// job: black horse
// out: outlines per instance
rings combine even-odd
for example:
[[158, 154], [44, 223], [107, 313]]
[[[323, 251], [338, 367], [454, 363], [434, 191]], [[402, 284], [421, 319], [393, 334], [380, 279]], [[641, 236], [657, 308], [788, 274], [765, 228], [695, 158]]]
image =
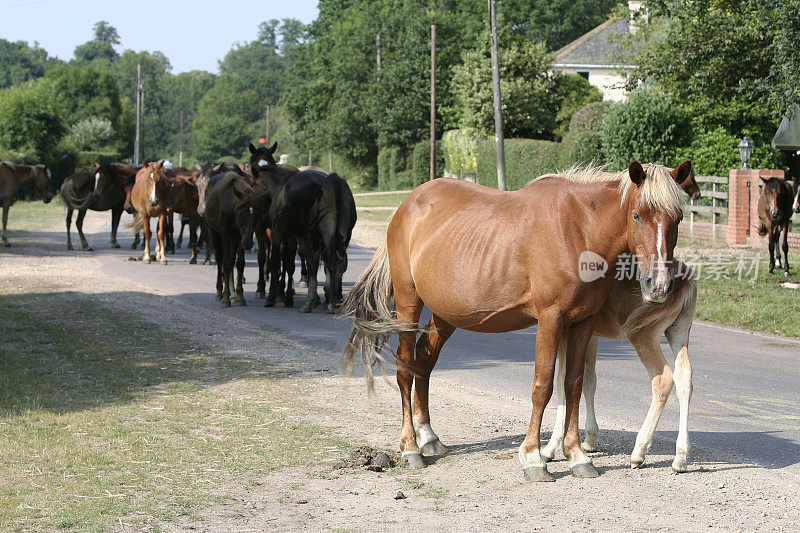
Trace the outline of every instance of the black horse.
[[287, 275], [286, 306], [292, 305], [292, 278], [294, 271], [294, 252], [297, 246], [305, 257], [309, 276], [308, 287], [308, 297], [300, 311], [309, 313], [319, 302], [316, 279], [320, 258], [325, 266], [326, 280], [325, 293], [328, 313], [333, 313], [342, 296], [342, 276], [347, 267], [347, 256], [346, 252], [356, 220], [355, 203], [347, 182], [337, 175], [314, 170], [297, 171], [291, 167], [276, 164], [273, 155], [278, 145], [274, 144], [270, 149], [250, 146], [252, 171], [257, 180], [263, 181], [270, 192], [271, 202], [269, 214], [272, 224], [272, 254], [270, 265], [272, 277], [265, 306], [274, 306], [278, 288], [281, 263]]

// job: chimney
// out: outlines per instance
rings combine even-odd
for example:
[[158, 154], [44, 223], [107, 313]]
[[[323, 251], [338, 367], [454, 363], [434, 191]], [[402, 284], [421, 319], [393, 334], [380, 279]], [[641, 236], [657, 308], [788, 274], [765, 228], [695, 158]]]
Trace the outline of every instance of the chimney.
[[644, 6], [645, 2], [642, 0], [628, 0], [628, 5], [630, 13], [629, 24], [629, 32], [634, 35], [637, 31], [640, 23], [649, 24], [649, 10]]

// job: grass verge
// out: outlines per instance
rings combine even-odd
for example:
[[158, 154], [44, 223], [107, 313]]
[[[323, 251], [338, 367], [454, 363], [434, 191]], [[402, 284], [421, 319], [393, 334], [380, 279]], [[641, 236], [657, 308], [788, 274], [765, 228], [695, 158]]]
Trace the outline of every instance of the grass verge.
[[121, 526], [157, 530], [160, 523], [226, 498], [214, 489], [222, 482], [250, 479], [285, 466], [319, 462], [322, 454], [344, 455], [351, 447], [321, 428], [288, 420], [286, 414], [293, 405], [285, 386], [292, 372], [260, 361], [216, 354], [193, 339], [176, 337], [128, 313], [106, 310], [86, 300], [49, 299], [0, 294], [0, 450], [0, 529], [15, 531], [64, 529], [72, 531], [102, 531]]
[[9, 211], [8, 229], [9, 237], [24, 231], [40, 231], [48, 229], [56, 225], [59, 221], [63, 224], [66, 214], [66, 208], [60, 195], [56, 195], [49, 204], [45, 204], [40, 200], [35, 200], [16, 201]]

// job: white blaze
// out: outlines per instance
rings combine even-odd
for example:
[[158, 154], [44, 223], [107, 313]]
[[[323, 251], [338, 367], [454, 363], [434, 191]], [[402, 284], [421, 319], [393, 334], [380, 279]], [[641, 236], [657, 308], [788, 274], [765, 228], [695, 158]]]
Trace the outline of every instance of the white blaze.
[[94, 190], [96, 191], [98, 186], [100, 177], [100, 173], [99, 172], [95, 174], [95, 183]]

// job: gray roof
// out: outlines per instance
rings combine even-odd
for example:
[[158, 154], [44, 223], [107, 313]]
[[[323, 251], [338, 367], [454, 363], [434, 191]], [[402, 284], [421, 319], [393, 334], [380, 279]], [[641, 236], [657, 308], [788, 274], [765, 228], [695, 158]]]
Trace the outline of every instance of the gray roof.
[[613, 66], [618, 67], [631, 65], [632, 60], [620, 62], [620, 59], [630, 55], [622, 51], [620, 35], [629, 35], [629, 24], [628, 20], [616, 17], [608, 20], [557, 51], [555, 55], [554, 66]]
[[786, 116], [784, 116], [770, 145], [775, 149], [780, 150], [790, 150], [792, 151], [800, 149], [800, 108], [797, 104], [793, 104]]

